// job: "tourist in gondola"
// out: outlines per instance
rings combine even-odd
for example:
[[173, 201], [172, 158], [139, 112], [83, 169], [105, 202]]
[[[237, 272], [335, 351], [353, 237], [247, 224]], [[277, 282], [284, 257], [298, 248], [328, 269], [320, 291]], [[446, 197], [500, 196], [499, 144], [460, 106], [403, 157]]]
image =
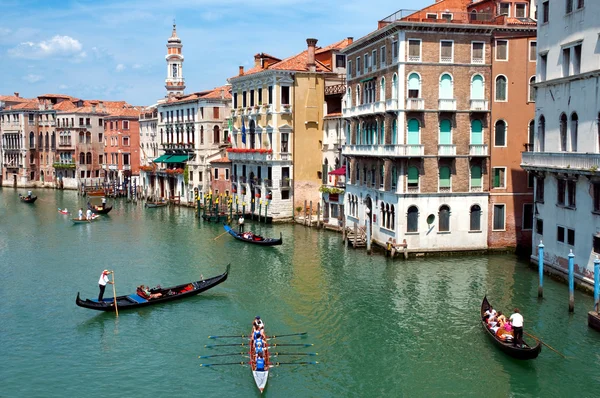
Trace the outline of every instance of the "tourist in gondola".
[[514, 336], [513, 345], [521, 347], [523, 343], [522, 336], [523, 338], [523, 324], [524, 320], [522, 315], [520, 314], [520, 310], [516, 307], [513, 314], [509, 317], [514, 331]]
[[[99, 280], [99, 293], [98, 300], [100, 303], [103, 299], [103, 295], [105, 291], [106, 286], [107, 282], [109, 284], [113, 284], [113, 282], [109, 280], [108, 275], [114, 272], [110, 271], [109, 271], [105, 269], [102, 273]], [[80, 213], [82, 214], [82, 209], [80, 209]]]

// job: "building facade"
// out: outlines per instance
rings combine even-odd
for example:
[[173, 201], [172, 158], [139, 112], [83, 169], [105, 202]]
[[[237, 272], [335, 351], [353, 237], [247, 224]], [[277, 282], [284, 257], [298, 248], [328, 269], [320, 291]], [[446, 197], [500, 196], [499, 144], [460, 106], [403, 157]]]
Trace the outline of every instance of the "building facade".
[[535, 200], [533, 224], [533, 243], [532, 260], [537, 261], [537, 247], [541, 240], [544, 246], [544, 262], [546, 266], [566, 274], [569, 252], [574, 252], [575, 277], [593, 285], [593, 260], [600, 251], [600, 179], [597, 171], [600, 164], [600, 55], [597, 50], [600, 25], [597, 16], [600, 11], [600, 1], [553, 1], [543, 0], [538, 2], [538, 38], [537, 45], [536, 102], [535, 133], [533, 151], [522, 153], [522, 167], [535, 176]]
[[106, 182], [121, 184], [127, 181], [135, 181], [139, 185], [140, 161], [140, 154], [141, 150], [140, 141], [140, 128], [139, 123], [140, 115], [140, 111], [135, 108], [126, 108], [122, 109], [113, 109], [104, 119], [104, 162], [102, 166], [105, 170]]
[[140, 114], [139, 122], [140, 134], [139, 132], [140, 140], [140, 147], [141, 151], [140, 156], [140, 166], [149, 167], [151, 170], [152, 161], [159, 156], [159, 143], [157, 135], [158, 111], [157, 106], [153, 105], [142, 110]]
[[[295, 207], [304, 207], [305, 202], [314, 202], [314, 207], [321, 200], [319, 191], [323, 178], [323, 132], [324, 118], [330, 113], [340, 112], [345, 70], [345, 58], [339, 53], [349, 43], [346, 39], [322, 48], [316, 47], [317, 39], [307, 39], [307, 50], [283, 60], [265, 53], [255, 54], [253, 67], [246, 72], [241, 66], [238, 76], [230, 78], [234, 111], [233, 115], [232, 144], [228, 156], [232, 163], [232, 189], [240, 203], [245, 203], [251, 213], [258, 214], [259, 210], [256, 200], [269, 198], [269, 214], [275, 221], [293, 218]], [[334, 103], [337, 96], [337, 109]], [[331, 97], [329, 103], [325, 97]]]

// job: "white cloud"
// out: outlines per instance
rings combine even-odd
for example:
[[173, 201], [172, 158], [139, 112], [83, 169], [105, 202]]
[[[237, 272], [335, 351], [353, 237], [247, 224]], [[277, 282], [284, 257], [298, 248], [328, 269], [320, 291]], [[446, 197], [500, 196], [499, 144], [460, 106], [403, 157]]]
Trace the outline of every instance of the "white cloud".
[[139, 69], [143, 67], [143, 65], [141, 64], [135, 63], [137, 64], [132, 65], [132, 68], [135, 69]]
[[69, 36], [62, 36], [56, 35], [49, 40], [34, 42], [29, 41], [20, 43], [18, 46], [8, 50], [8, 54], [15, 58], [36, 59], [41, 59], [62, 56], [74, 56], [80, 58], [86, 57], [86, 53], [82, 51], [83, 46], [79, 41]]
[[118, 64], [116, 67], [116, 71], [119, 72], [121, 72], [125, 70], [126, 68], [124, 64]]
[[34, 83], [41, 81], [43, 78], [43, 76], [34, 74], [29, 74], [25, 76], [23, 76], [23, 80], [25, 80], [25, 81], [33, 84]]
[[58, 89], [63, 90], [65, 90], [69, 88], [70, 87], [64, 84], [62, 84], [58, 86]]

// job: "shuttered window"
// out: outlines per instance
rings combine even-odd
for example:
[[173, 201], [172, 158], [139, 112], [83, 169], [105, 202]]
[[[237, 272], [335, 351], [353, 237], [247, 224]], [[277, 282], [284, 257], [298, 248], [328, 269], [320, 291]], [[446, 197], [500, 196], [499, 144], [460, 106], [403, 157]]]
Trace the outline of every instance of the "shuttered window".
[[481, 229], [481, 209], [479, 205], [474, 205], [471, 207], [470, 216], [470, 231], [480, 231]]
[[439, 170], [439, 187], [442, 188], [450, 188], [451, 184], [450, 175], [450, 168], [446, 166], [442, 166]]
[[412, 206], [408, 208], [407, 217], [407, 232], [417, 232], [418, 230], [418, 210], [416, 206]]
[[449, 232], [450, 230], [449, 226], [450, 208], [446, 205], [444, 205], [440, 207], [439, 212], [439, 224], [438, 228], [439, 232]]

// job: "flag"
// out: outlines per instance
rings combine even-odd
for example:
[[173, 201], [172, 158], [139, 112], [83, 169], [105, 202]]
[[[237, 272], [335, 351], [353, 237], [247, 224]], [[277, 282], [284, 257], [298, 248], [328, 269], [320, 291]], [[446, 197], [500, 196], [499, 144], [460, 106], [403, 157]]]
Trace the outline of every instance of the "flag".
[[228, 130], [226, 133], [226, 137], [225, 137], [227, 142], [231, 142], [230, 132], [234, 131], [233, 130], [233, 120], [234, 119], [230, 118], [228, 120]]
[[242, 120], [241, 137], [242, 142], [245, 146], [246, 140], [246, 132], [244, 119], [242, 116]]

